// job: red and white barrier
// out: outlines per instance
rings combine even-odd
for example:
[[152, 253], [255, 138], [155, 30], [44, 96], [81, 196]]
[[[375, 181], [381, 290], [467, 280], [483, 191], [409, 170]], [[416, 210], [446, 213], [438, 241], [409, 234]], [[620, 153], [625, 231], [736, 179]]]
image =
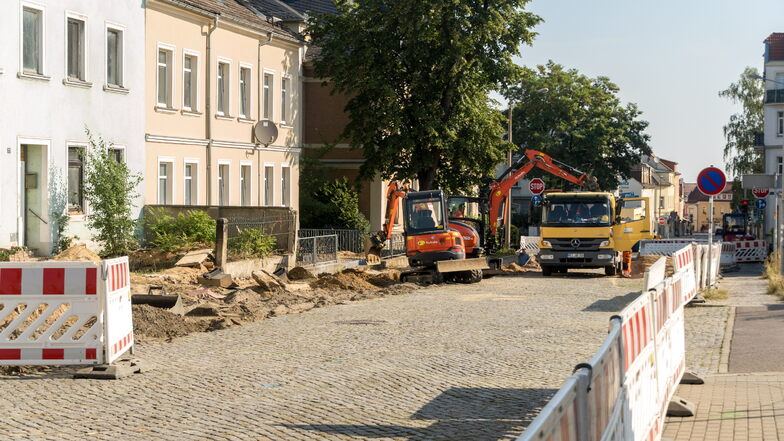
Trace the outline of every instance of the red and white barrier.
[[[517, 441], [560, 440], [598, 441], [602, 440], [657, 441], [661, 439], [667, 407], [685, 371], [685, 336], [683, 308], [696, 290], [694, 271], [694, 255], [690, 244], [674, 252], [675, 274], [665, 279], [662, 272], [646, 275], [646, 283], [655, 287], [642, 293], [617, 316], [611, 319], [611, 330], [603, 345], [589, 363], [577, 365], [577, 370], [524, 433], [519, 437]], [[574, 426], [580, 429], [575, 436], [571, 430]], [[664, 266], [664, 258], [655, 264]]]
[[[26, 262], [0, 263], [0, 365], [53, 365], [110, 363], [133, 345], [129, 276], [127, 256], [98, 264], [94, 262]], [[110, 342], [120, 343], [111, 351]]]
[[752, 241], [740, 241], [734, 242], [736, 246], [735, 257], [737, 262], [763, 262], [767, 256], [767, 245], [765, 241], [757, 240]]
[[722, 266], [731, 266], [737, 264], [736, 249], [736, 242], [722, 242], [720, 264]]

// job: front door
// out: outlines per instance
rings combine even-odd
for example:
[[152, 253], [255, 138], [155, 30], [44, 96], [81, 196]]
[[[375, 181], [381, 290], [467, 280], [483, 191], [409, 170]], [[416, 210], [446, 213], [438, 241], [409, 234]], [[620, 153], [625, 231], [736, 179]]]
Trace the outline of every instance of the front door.
[[20, 195], [19, 202], [21, 218], [23, 225], [19, 230], [19, 243], [27, 247], [34, 253], [40, 255], [48, 255], [51, 250], [51, 239], [48, 215], [49, 209], [48, 190], [47, 186], [48, 178], [48, 150], [46, 145], [22, 144], [20, 150]]
[[641, 240], [652, 238], [651, 227], [650, 206], [648, 198], [625, 198], [620, 200], [617, 207], [616, 223], [613, 226], [613, 235], [616, 251], [631, 251], [634, 246]]

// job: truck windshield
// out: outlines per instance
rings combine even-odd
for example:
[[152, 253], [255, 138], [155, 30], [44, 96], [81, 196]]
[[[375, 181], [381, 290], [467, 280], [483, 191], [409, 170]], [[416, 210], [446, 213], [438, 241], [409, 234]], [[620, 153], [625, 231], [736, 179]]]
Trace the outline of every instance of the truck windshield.
[[610, 225], [611, 216], [609, 203], [605, 200], [589, 199], [591, 200], [574, 200], [576, 199], [564, 200], [554, 199], [547, 205], [543, 211], [543, 225], [554, 226], [580, 225], [583, 226], [606, 226]]
[[426, 198], [410, 200], [406, 200], [407, 208], [407, 226], [406, 230], [417, 231], [421, 231], [444, 230], [443, 210], [441, 198], [434, 197], [432, 198]]
[[746, 225], [746, 217], [743, 215], [739, 215], [729, 214], [724, 216], [724, 227], [725, 231], [730, 232], [744, 232]]

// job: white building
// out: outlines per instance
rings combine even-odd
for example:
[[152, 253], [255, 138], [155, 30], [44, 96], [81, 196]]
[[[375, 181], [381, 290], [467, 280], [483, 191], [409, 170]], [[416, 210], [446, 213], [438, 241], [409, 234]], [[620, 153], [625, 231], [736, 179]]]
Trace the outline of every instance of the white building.
[[[784, 170], [784, 33], [773, 33], [765, 39], [764, 64], [765, 90], [766, 88], [764, 111], [764, 127], [763, 142], [757, 147], [763, 150], [765, 158], [765, 174], [782, 174]], [[772, 193], [768, 198], [768, 202], [765, 214], [765, 229], [766, 235], [772, 234], [775, 204]]]
[[55, 235], [52, 214], [59, 210], [68, 210], [71, 224], [65, 234], [87, 241], [90, 235], [86, 227], [86, 215], [91, 209], [84, 204], [79, 183], [84, 174], [78, 151], [87, 147], [86, 129], [116, 145], [118, 157], [127, 162], [133, 171], [140, 173], [144, 170], [144, 10], [141, 1], [99, 2], [84, 0], [4, 0], [0, 5], [0, 102], [4, 103], [0, 112], [0, 184], [4, 190], [0, 195], [0, 247], [25, 245], [43, 256], [50, 253]]

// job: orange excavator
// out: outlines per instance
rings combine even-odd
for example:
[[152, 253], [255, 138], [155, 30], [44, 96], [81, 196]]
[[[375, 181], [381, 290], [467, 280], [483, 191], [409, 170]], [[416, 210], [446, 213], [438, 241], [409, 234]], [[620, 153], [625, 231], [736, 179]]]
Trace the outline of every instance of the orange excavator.
[[457, 230], [463, 232], [462, 225], [468, 225], [472, 230], [481, 232], [477, 241], [472, 241], [471, 233], [465, 236], [467, 254], [472, 255], [477, 254], [474, 249], [481, 253], [491, 254], [498, 250], [500, 243], [498, 239], [498, 229], [499, 221], [503, 219], [502, 209], [507, 202], [507, 196], [512, 187], [532, 170], [538, 168], [575, 184], [590, 191], [597, 188], [596, 179], [588, 174], [561, 162], [542, 152], [533, 150], [525, 150], [523, 155], [497, 178], [490, 182], [485, 188], [483, 197], [454, 196], [449, 198], [449, 206], [455, 206], [468, 203], [478, 203], [480, 212], [486, 219], [487, 238], [483, 241], [485, 230], [484, 221], [462, 216], [454, 215], [450, 217], [449, 221]]
[[388, 189], [385, 222], [383, 229], [370, 237], [370, 246], [367, 253], [367, 264], [378, 264], [381, 259], [381, 253], [387, 240], [391, 238], [400, 200], [403, 200], [403, 223], [406, 239], [406, 254], [411, 269], [401, 272], [401, 281], [410, 281], [426, 283], [438, 283], [444, 281], [453, 281], [465, 283], [476, 283], [482, 280], [482, 270], [487, 268], [486, 259], [481, 258], [467, 259], [464, 237], [470, 236], [474, 241], [478, 240], [479, 233], [462, 227], [460, 233], [448, 219], [446, 207], [446, 199], [442, 190], [420, 191], [411, 191], [407, 185], [401, 185], [396, 182], [391, 182]]

